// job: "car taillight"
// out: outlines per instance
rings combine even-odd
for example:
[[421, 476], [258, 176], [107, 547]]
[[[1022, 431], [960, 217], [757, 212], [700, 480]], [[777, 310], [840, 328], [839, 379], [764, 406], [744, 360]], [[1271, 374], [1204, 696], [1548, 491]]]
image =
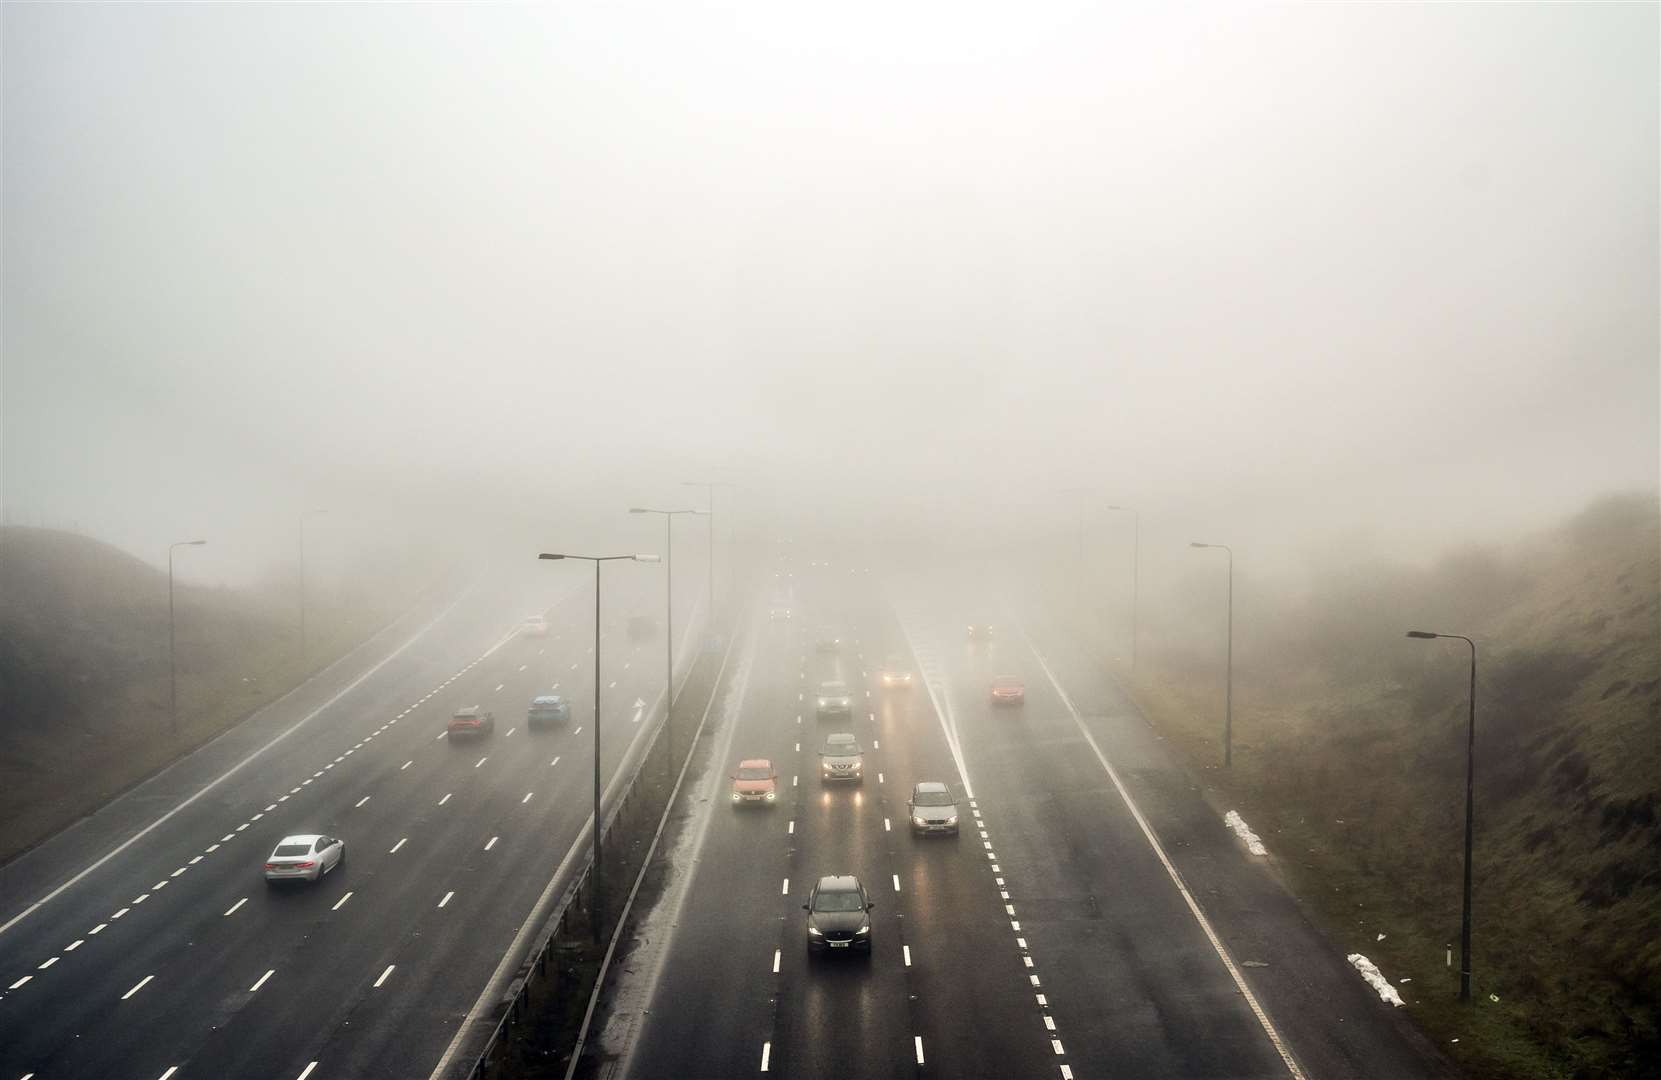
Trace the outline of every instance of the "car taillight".
[[280, 868], [278, 864], [266, 862], [264, 869], [268, 870], [272, 870]]
[[307, 860], [291, 864], [292, 868], [298, 868], [302, 869], [306, 868], [310, 868], [316, 865], [315, 860]]

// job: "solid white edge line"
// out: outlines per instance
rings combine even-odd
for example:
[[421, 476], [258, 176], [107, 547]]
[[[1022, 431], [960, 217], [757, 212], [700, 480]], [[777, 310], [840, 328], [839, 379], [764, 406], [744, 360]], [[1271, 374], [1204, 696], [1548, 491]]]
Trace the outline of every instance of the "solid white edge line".
[[382, 986], [395, 969], [396, 964], [389, 964], [374, 983], [372, 988], [378, 988]]
[[770, 1041], [764, 1041], [759, 1072], [768, 1072], [770, 1060]]
[[153, 979], [154, 974], [146, 976], [125, 993], [120, 1000], [127, 1000], [142, 989], [145, 985]]
[[925, 1060], [921, 1036], [914, 1036], [914, 1043], [916, 1063], [920, 1065], [925, 1064]]
[[1294, 1079], [1305, 1080], [1305, 1076], [1225, 947], [1187, 887], [1116, 771], [1083, 721], [1081, 715], [1070, 697], [1062, 687], [1044, 657], [1033, 643], [1020, 622], [1016, 620], [1017, 630], [1072, 717], [1077, 728], [1099, 761], [1119, 795], [1253, 1013]]
[[[284, 740], [356, 688], [405, 651], [448, 614], [466, 595], [465, 590], [442, 611], [395, 650], [363, 673], [310, 713], [235, 764], [229, 769], [40, 899], [0, 926], [1, 935], [45, 904], [82, 880], [133, 844], [189, 806], [278, 743]], [[270, 708], [310, 683], [309, 679], [263, 708]]]
[[271, 976], [274, 972], [274, 968], [264, 973], [249, 989], [249, 993], [257, 992]]

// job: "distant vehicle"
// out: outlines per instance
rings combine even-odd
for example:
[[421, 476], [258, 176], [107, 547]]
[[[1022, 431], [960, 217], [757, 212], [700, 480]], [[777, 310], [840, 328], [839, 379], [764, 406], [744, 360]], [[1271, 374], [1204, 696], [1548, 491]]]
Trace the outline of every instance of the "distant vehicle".
[[967, 636], [969, 640], [990, 640], [993, 636], [993, 626], [989, 623], [970, 623], [967, 628]]
[[752, 803], [775, 804], [777, 796], [777, 776], [770, 761], [766, 759], [747, 759], [739, 762], [737, 769], [732, 775], [733, 783], [732, 800], [734, 804]]
[[913, 674], [907, 665], [897, 658], [890, 658], [884, 665], [880, 672], [880, 683], [883, 688], [910, 688], [913, 683]]
[[834, 653], [839, 652], [842, 644], [840, 635], [832, 628], [826, 627], [819, 630], [816, 639], [816, 650], [823, 653]]
[[990, 693], [992, 702], [996, 704], [1020, 704], [1024, 702], [1025, 689], [1023, 680], [1014, 676], [999, 676], [992, 680]]
[[871, 945], [871, 928], [869, 913], [875, 906], [857, 877], [850, 875], [820, 877], [802, 908], [807, 911], [806, 930], [808, 948], [811, 954], [831, 949], [856, 949], [869, 954]]
[[792, 612], [790, 608], [786, 606], [775, 606], [770, 609], [769, 617], [771, 621], [789, 621], [792, 617]]
[[264, 865], [264, 876], [268, 883], [291, 880], [317, 881], [326, 873], [345, 864], [345, 846], [342, 840], [319, 834], [298, 834], [285, 837], [278, 843]]
[[851, 709], [852, 701], [847, 686], [841, 681], [834, 680], [821, 683], [816, 703], [816, 720], [847, 720], [851, 718]]
[[493, 734], [495, 729], [495, 720], [492, 712], [484, 710], [477, 706], [467, 706], [457, 710], [448, 721], [447, 730], [448, 737], [452, 742], [459, 737], [485, 736]]
[[863, 751], [852, 733], [835, 733], [829, 735], [820, 753], [820, 774], [822, 783], [841, 781], [863, 784]]
[[954, 835], [959, 833], [959, 819], [956, 798], [947, 784], [939, 782], [921, 781], [914, 786], [908, 807], [913, 833], [948, 833]]
[[520, 631], [523, 636], [544, 637], [549, 633], [549, 624], [547, 619], [539, 614], [525, 618], [520, 627]]
[[655, 621], [651, 616], [643, 615], [636, 615], [631, 617], [628, 623], [628, 636], [634, 640], [645, 640], [655, 635], [657, 627]]
[[527, 728], [533, 730], [543, 727], [569, 723], [571, 715], [569, 702], [559, 695], [536, 695], [529, 708], [526, 721]]

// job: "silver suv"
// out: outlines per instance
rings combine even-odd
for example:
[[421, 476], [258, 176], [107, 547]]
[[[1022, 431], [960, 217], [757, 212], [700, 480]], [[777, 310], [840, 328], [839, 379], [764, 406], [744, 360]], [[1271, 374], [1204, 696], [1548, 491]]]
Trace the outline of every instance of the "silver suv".
[[835, 733], [829, 735], [820, 753], [820, 774], [822, 783], [845, 781], [862, 784], [863, 778], [863, 751], [852, 733]]
[[908, 808], [911, 828], [914, 834], [939, 832], [955, 835], [959, 833], [959, 815], [956, 798], [947, 783], [924, 781], [914, 785]]

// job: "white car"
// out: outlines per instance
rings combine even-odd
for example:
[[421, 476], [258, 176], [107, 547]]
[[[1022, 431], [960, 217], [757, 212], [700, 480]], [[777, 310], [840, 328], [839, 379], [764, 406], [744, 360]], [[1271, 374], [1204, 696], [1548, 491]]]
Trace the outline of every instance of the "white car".
[[269, 882], [292, 880], [318, 881], [325, 873], [345, 864], [345, 843], [340, 839], [318, 834], [302, 834], [284, 837], [276, 846], [264, 866], [265, 879]]
[[533, 615], [525, 619], [521, 625], [521, 632], [524, 636], [545, 637], [550, 629], [547, 619], [540, 615]]

